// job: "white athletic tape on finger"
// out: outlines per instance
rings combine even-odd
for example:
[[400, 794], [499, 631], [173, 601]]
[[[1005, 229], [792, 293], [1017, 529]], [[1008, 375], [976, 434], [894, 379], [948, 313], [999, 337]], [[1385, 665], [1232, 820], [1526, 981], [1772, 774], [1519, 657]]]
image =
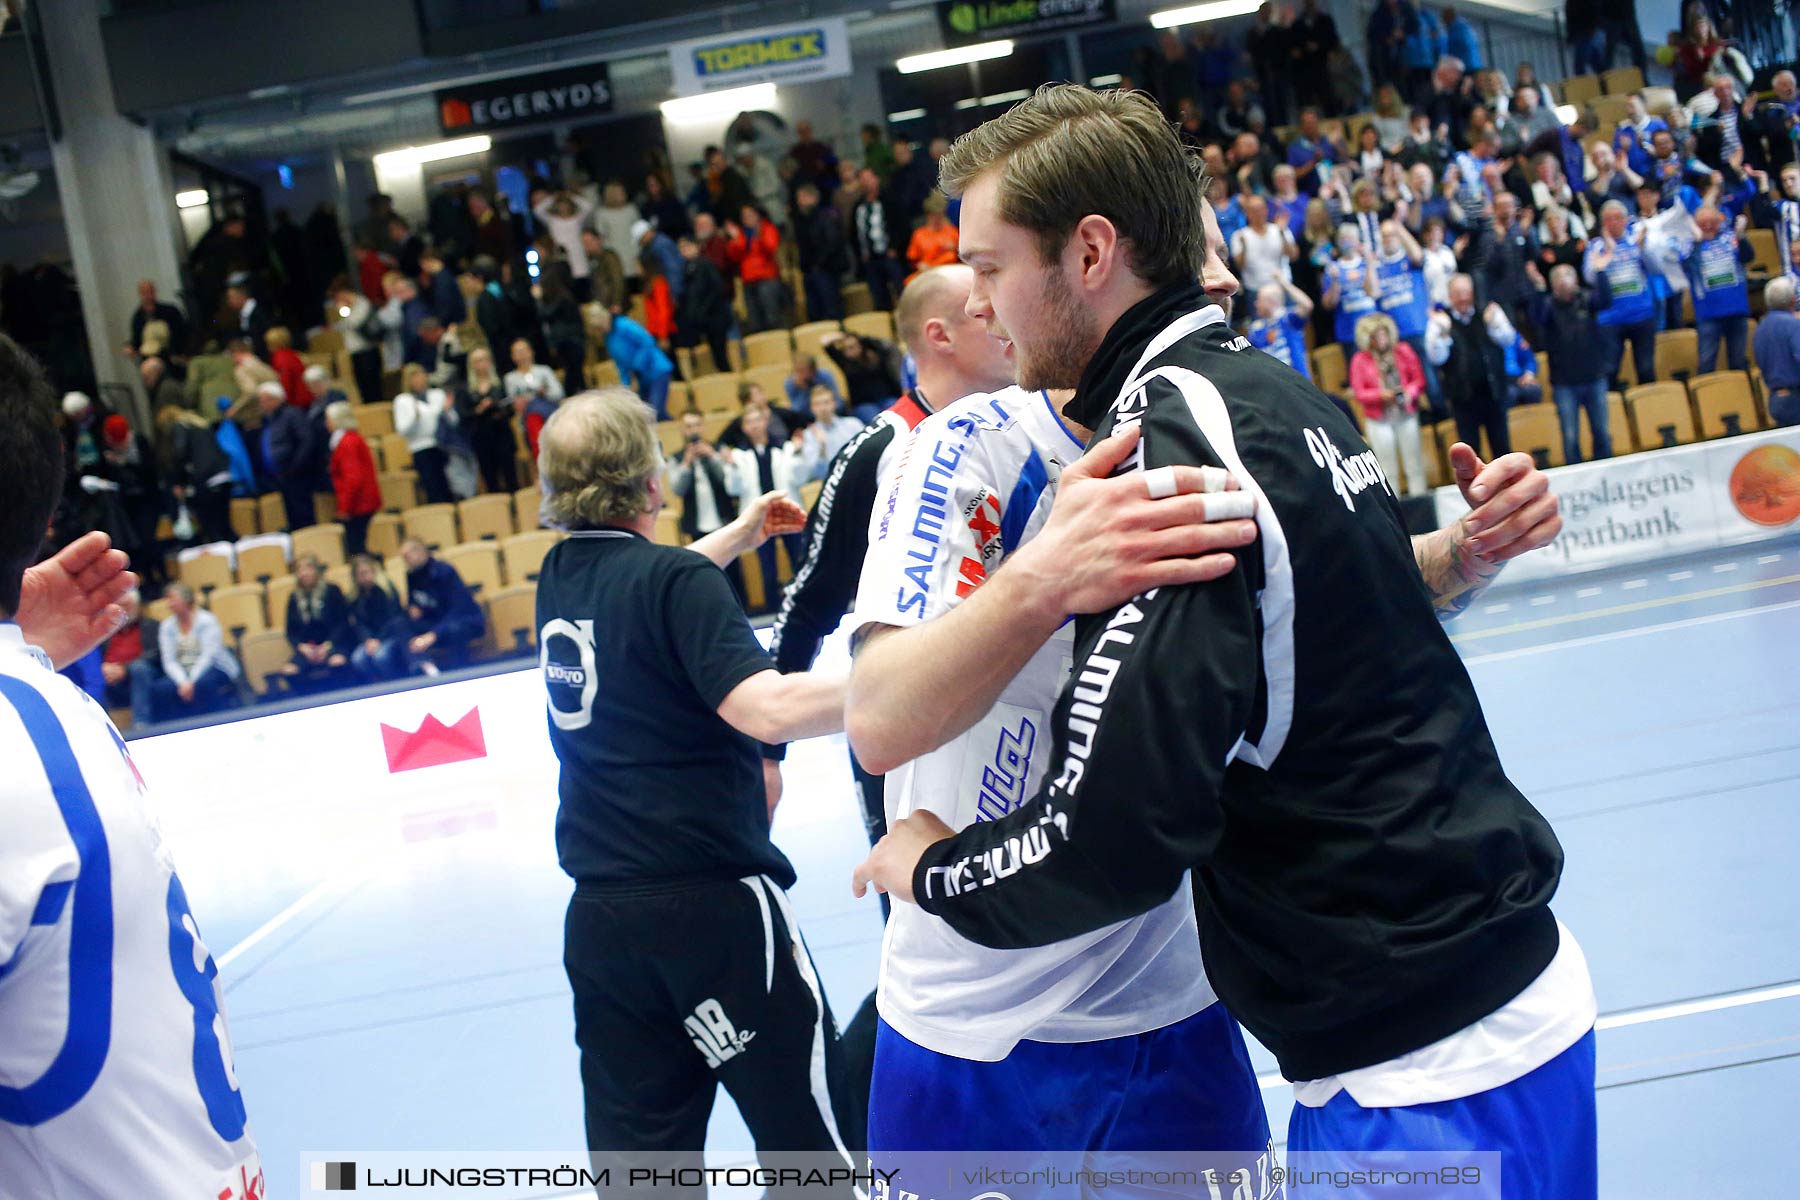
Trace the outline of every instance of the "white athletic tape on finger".
[[1154, 500], [1163, 499], [1177, 495], [1179, 488], [1174, 467], [1164, 466], [1145, 471], [1143, 476], [1150, 498]]
[[1255, 497], [1249, 493], [1238, 491], [1218, 493], [1207, 497], [1205, 505], [1206, 521], [1211, 522], [1253, 518], [1255, 512]]
[[1224, 492], [1230, 479], [1230, 475], [1225, 469], [1218, 467], [1202, 466], [1200, 470], [1202, 475], [1202, 485], [1201, 492], [1206, 493], [1215, 493]]

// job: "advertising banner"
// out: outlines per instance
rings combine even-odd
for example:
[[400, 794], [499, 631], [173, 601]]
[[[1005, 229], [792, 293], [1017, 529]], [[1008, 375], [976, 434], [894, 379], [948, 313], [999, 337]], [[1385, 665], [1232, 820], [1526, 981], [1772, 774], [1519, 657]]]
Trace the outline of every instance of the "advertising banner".
[[670, 49], [675, 94], [685, 96], [766, 82], [797, 83], [848, 76], [852, 71], [847, 22], [840, 18], [825, 18], [806, 23], [725, 34], [673, 44]]
[[555, 121], [585, 118], [612, 112], [613, 100], [608, 68], [603, 62], [441, 89], [436, 94], [441, 132], [447, 136], [463, 136]]
[[1115, 0], [940, 0], [937, 6], [938, 20], [947, 47], [954, 47], [996, 40], [1019, 38], [1112, 22], [1117, 19]]

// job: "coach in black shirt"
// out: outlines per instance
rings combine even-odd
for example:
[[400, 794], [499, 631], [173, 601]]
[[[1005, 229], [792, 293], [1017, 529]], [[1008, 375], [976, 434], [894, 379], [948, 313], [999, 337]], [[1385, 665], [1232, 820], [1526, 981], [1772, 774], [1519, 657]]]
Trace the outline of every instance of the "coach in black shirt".
[[748, 501], [737, 519], [686, 549], [657, 545], [651, 539], [665, 497], [660, 458], [647, 408], [629, 391], [614, 389], [566, 400], [542, 430], [539, 460], [548, 518], [571, 534], [546, 557], [537, 588], [537, 616], [553, 748], [561, 764], [556, 835], [560, 862], [577, 883], [565, 927], [565, 965], [573, 990], [591, 1151], [689, 1151], [698, 1165], [717, 1082], [729, 1090], [761, 1148], [821, 1151], [844, 1159], [862, 1139], [839, 1122], [842, 1072], [832, 1016], [785, 896], [796, 872], [773, 842], [759, 746], [841, 730], [845, 680], [811, 674], [781, 675], [754, 636], [720, 567], [777, 533], [798, 531], [805, 515], [777, 492]]

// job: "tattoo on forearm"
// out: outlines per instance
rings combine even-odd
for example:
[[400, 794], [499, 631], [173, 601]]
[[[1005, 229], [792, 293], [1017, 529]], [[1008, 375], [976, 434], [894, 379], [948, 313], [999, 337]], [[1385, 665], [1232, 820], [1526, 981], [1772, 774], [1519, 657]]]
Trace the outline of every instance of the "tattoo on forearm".
[[1500, 565], [1487, 563], [1468, 549], [1461, 521], [1450, 528], [1416, 538], [1414, 544], [1419, 569], [1430, 593], [1440, 622], [1448, 622], [1467, 610], [1500, 573]]

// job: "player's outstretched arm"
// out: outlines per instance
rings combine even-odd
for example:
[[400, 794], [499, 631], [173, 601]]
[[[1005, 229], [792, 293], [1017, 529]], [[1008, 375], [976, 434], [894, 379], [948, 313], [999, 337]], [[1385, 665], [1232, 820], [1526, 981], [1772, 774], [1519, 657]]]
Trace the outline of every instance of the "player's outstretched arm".
[[[1185, 466], [1168, 468], [1175, 493], [1152, 500], [1143, 472], [1108, 478], [1131, 454], [1140, 435], [1135, 427], [1098, 443], [1062, 475], [1052, 513], [1042, 532], [1012, 555], [984, 583], [947, 614], [911, 628], [876, 627], [882, 632], [858, 639], [851, 677], [845, 726], [858, 759], [872, 773], [884, 773], [959, 736], [990, 710], [1007, 684], [1070, 615], [1106, 611], [1151, 588], [1212, 580], [1230, 572], [1236, 564], [1231, 552], [1255, 540], [1253, 520], [1207, 521], [1209, 499], [1202, 492], [1222, 488], [1223, 474]], [[1211, 500], [1215, 520], [1221, 505]]]
[[687, 548], [701, 554], [722, 568], [740, 556], [759, 547], [771, 536], [798, 532], [805, 527], [806, 512], [783, 492], [773, 491], [747, 501], [736, 518], [719, 529], [689, 544]]
[[24, 571], [18, 611], [13, 616], [27, 642], [42, 650], [59, 670], [70, 665], [111, 636], [124, 622], [127, 614], [119, 602], [138, 582], [137, 576], [129, 571], [125, 553], [112, 549], [109, 537], [94, 531], [74, 541], [53, 557]]
[[842, 676], [810, 672], [782, 674], [772, 668], [747, 677], [728, 693], [717, 709], [718, 715], [740, 732], [765, 743], [776, 744], [843, 731], [847, 680]]
[[1562, 527], [1558, 500], [1549, 490], [1549, 480], [1528, 455], [1514, 452], [1484, 466], [1473, 448], [1459, 442], [1451, 449], [1451, 464], [1459, 487], [1472, 510], [1441, 530], [1413, 538], [1415, 557], [1422, 576], [1432, 595], [1440, 621], [1448, 621], [1467, 609], [1498, 575], [1505, 562], [1553, 542]]

